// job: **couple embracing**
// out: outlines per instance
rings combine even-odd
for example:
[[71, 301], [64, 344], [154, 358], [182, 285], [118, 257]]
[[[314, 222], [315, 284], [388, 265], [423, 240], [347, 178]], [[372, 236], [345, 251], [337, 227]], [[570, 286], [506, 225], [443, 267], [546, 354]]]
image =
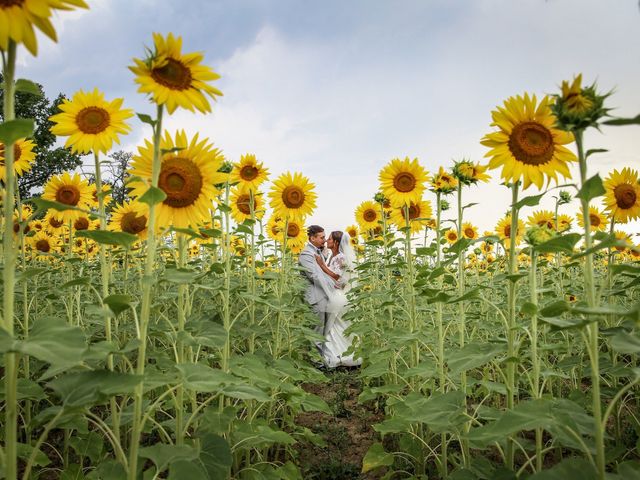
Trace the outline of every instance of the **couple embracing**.
[[[354, 340], [353, 334], [348, 336], [343, 332], [350, 324], [342, 318], [348, 309], [347, 293], [351, 286], [350, 281], [354, 274], [355, 256], [348, 233], [334, 230], [326, 239], [324, 229], [317, 225], [312, 225], [307, 230], [309, 241], [299, 256], [299, 262], [309, 283], [305, 293], [305, 298], [319, 318], [319, 323], [315, 330], [325, 338], [324, 343], [318, 344], [325, 365], [330, 368], [341, 366], [357, 366], [361, 364], [361, 358], [354, 359], [352, 355], [344, 355]], [[324, 257], [327, 250], [328, 256]]]

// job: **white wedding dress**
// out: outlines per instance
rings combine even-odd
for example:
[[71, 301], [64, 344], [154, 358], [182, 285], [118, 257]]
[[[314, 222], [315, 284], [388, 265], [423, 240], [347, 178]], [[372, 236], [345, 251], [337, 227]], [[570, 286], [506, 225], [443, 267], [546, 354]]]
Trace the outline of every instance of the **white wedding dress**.
[[351, 287], [350, 280], [353, 274], [355, 255], [351, 246], [348, 234], [344, 231], [338, 254], [331, 258], [327, 266], [333, 272], [340, 276], [329, 293], [329, 299], [327, 309], [327, 322], [325, 330], [325, 342], [321, 348], [324, 363], [330, 368], [341, 366], [359, 366], [362, 362], [362, 358], [354, 358], [353, 354], [345, 355], [345, 351], [350, 348], [355, 338], [353, 334], [348, 336], [344, 333], [350, 323], [342, 318], [348, 309], [348, 302], [346, 294]]

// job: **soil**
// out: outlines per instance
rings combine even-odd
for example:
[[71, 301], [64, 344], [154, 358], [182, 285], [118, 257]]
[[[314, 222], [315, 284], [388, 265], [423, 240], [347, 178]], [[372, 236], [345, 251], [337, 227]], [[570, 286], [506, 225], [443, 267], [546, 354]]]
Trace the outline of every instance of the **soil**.
[[322, 447], [309, 442], [298, 442], [296, 448], [298, 455], [296, 463], [302, 469], [304, 479], [325, 480], [365, 480], [381, 478], [386, 472], [382, 469], [362, 475], [362, 461], [371, 444], [380, 441], [378, 433], [373, 430], [372, 425], [381, 422], [384, 418], [384, 412], [374, 410], [372, 406], [358, 404], [358, 396], [362, 390], [358, 369], [336, 369], [326, 373], [327, 383], [307, 384], [301, 386], [308, 392], [319, 396], [331, 407], [333, 415], [320, 412], [308, 412], [296, 416], [296, 423], [309, 429], [320, 436], [327, 444]]

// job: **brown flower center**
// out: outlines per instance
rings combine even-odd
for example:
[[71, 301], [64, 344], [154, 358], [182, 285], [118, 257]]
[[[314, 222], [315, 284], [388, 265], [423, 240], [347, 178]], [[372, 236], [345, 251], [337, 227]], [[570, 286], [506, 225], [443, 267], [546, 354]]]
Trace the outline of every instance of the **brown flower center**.
[[420, 209], [418, 206], [411, 204], [409, 208], [408, 207], [408, 212], [409, 220], [412, 220], [419, 217], [420, 213]]
[[252, 165], [246, 165], [241, 168], [241, 169], [239, 174], [242, 179], [246, 181], [251, 181], [258, 177], [259, 171], [259, 169]]
[[25, 0], [0, 0], [0, 8], [7, 9], [12, 7], [15, 6], [21, 7], [25, 2]]
[[51, 250], [51, 246], [48, 240], [44, 239], [40, 239], [42, 240], [38, 240], [35, 244], [36, 249], [41, 252], [46, 253], [47, 253]]
[[589, 216], [590, 221], [590, 225], [595, 228], [599, 227], [601, 223], [601, 220], [599, 216], [592, 213], [590, 213]]
[[73, 225], [75, 229], [79, 231], [83, 230], [87, 230], [89, 227], [89, 220], [85, 217], [80, 217], [75, 221]]
[[554, 227], [554, 223], [546, 219], [542, 219], [537, 222], [537, 226], [542, 227], [546, 227], [550, 229], [553, 229]]
[[394, 188], [398, 191], [404, 193], [412, 191], [416, 185], [416, 179], [411, 173], [407, 172], [402, 172], [394, 177], [393, 182]]
[[475, 232], [472, 228], [468, 227], [464, 229], [464, 234], [467, 238], [471, 239], [475, 238]]
[[[14, 222], [13, 227], [13, 229], [14, 233], [18, 233], [20, 229], [20, 223], [18, 222]], [[30, 230], [30, 226], [29, 225], [25, 225], [23, 229], [23, 234], [27, 234]]]
[[83, 133], [90, 134], [98, 134], [105, 130], [110, 124], [110, 115], [105, 109], [94, 106], [83, 108], [76, 116], [76, 122], [79, 128]]
[[62, 203], [66, 205], [75, 206], [79, 203], [80, 199], [80, 192], [78, 188], [74, 185], [64, 185], [58, 189], [55, 196], [57, 202]]
[[377, 212], [372, 209], [368, 209], [363, 212], [363, 217], [365, 221], [370, 222], [374, 222], [377, 218]]
[[614, 189], [614, 194], [616, 201], [618, 207], [622, 209], [629, 209], [633, 207], [636, 203], [637, 199], [637, 195], [635, 190], [633, 186], [624, 182], [623, 184], [617, 185]]
[[508, 224], [504, 229], [504, 234], [506, 238], [510, 238], [511, 228], [510, 224], [509, 226]]
[[[245, 215], [250, 215], [251, 213], [250, 205], [251, 201], [250, 196], [251, 195], [243, 194], [238, 197], [236, 204], [239, 211]], [[256, 207], [255, 198], [253, 202], [253, 206], [254, 212]]]
[[169, 58], [164, 66], [152, 69], [151, 76], [156, 82], [172, 90], [184, 90], [190, 88], [192, 80], [191, 70], [180, 61], [170, 58]]
[[52, 216], [49, 219], [49, 224], [54, 228], [59, 228], [63, 225], [63, 221], [62, 218], [59, 218]]
[[294, 185], [290, 185], [285, 188], [282, 194], [282, 200], [286, 207], [291, 208], [300, 208], [304, 203], [305, 199], [305, 195], [303, 191], [300, 187]]
[[456, 240], [457, 238], [457, 233], [455, 232], [448, 232], [447, 237], [450, 240]]
[[137, 216], [135, 212], [126, 212], [122, 217], [120, 223], [121, 231], [132, 234], [137, 234], [141, 232], [146, 228], [147, 220], [144, 215]]
[[511, 152], [517, 161], [529, 165], [542, 165], [548, 163], [553, 156], [554, 152], [553, 138], [550, 131], [541, 124], [534, 122], [525, 122], [515, 126], [509, 138], [508, 146]]
[[300, 226], [295, 223], [289, 223], [287, 229], [287, 235], [289, 238], [293, 238], [297, 237], [300, 232]]
[[163, 203], [172, 207], [177, 208], [187, 207], [194, 204], [200, 195], [203, 184], [203, 179], [199, 168], [190, 159], [177, 157], [173, 157], [164, 161], [162, 164], [158, 182], [158, 186], [164, 191], [167, 196]]

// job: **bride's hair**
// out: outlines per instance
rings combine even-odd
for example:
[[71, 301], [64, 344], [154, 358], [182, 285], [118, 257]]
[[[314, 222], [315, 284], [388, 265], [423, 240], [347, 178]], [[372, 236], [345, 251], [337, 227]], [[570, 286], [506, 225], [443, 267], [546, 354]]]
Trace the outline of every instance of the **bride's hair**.
[[343, 235], [343, 232], [341, 231], [332, 231], [330, 235], [330, 236], [336, 244], [336, 245], [340, 245], [341, 240]]

